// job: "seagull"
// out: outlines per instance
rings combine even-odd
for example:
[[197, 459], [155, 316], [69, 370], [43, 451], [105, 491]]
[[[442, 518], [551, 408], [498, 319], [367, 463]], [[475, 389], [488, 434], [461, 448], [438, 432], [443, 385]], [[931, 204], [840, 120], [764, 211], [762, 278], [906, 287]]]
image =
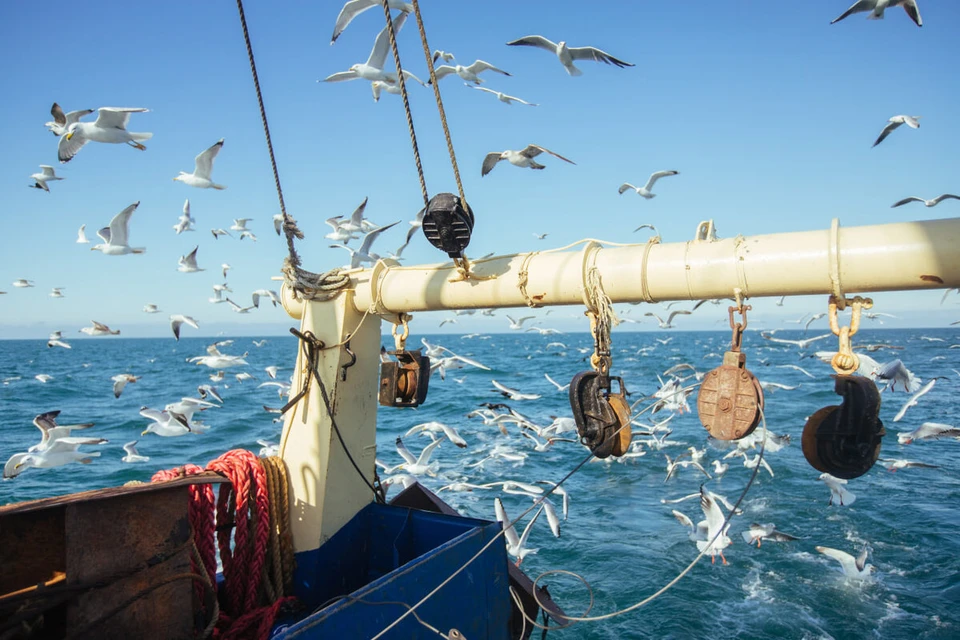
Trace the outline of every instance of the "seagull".
[[379, 102], [380, 96], [382, 91], [395, 95], [401, 95], [402, 91], [399, 85], [377, 80], [371, 83], [371, 89], [375, 102]]
[[712, 564], [715, 560], [716, 555], [720, 556], [724, 565], [728, 564], [723, 554], [723, 549], [732, 544], [732, 540], [726, 535], [730, 525], [725, 523], [725, 518], [716, 500], [711, 493], [701, 486], [700, 492], [701, 496], [701, 507], [705, 515], [706, 530], [704, 539], [695, 541], [699, 552], [710, 554]]
[[659, 237], [660, 235], [657, 229], [653, 224], [646, 223], [639, 226], [633, 231], [634, 233], [643, 229], [647, 228], [653, 230], [654, 236]]
[[408, 430], [403, 436], [408, 437], [416, 433], [424, 432], [439, 433], [443, 433], [449, 441], [458, 447], [463, 448], [467, 448], [467, 443], [459, 434], [456, 429], [440, 422], [432, 421], [416, 425]]
[[922, 198], [914, 196], [908, 197], [897, 202], [890, 207], [895, 208], [911, 202], [921, 202], [927, 207], [933, 207], [946, 199], [951, 199], [960, 200], [960, 196], [952, 194], [946, 193], [929, 200], [926, 200]]
[[525, 316], [520, 318], [516, 320], [507, 314], [507, 317], [509, 321], [509, 328], [515, 330], [521, 330], [523, 327], [523, 323], [527, 320], [535, 319], [535, 316]]
[[890, 118], [888, 122], [872, 146], [874, 147], [880, 144], [892, 132], [903, 124], [907, 124], [911, 128], [918, 129], [920, 125], [919, 120], [922, 116], [897, 115]]
[[936, 382], [936, 378], [930, 380], [907, 400], [893, 419], [893, 423], [900, 421], [910, 407], [914, 406], [918, 403], [918, 399], [930, 391]]
[[[342, 8], [337, 18], [330, 44], [333, 45], [338, 38], [354, 18], [361, 13], [375, 6], [383, 6], [384, 0], [349, 0]], [[386, 0], [387, 6], [391, 9], [398, 10], [405, 14], [413, 12], [414, 8], [412, 4], [398, 0]]]
[[49, 297], [58, 298], [64, 298], [63, 291], [64, 287], [56, 287], [51, 290]]
[[515, 166], [540, 170], [544, 169], [545, 165], [540, 164], [532, 159], [545, 152], [571, 164], [577, 164], [572, 161], [543, 147], [534, 144], [530, 144], [520, 151], [508, 150], [501, 152], [492, 152], [487, 154], [484, 159], [481, 172], [482, 177], [488, 174], [502, 160], [506, 160]]
[[246, 237], [250, 237], [253, 242], [257, 242], [257, 238], [253, 232], [249, 230], [245, 230], [241, 232], [239, 239], [241, 241]]
[[231, 265], [227, 263], [222, 263], [221, 265], [223, 278], [225, 279], [227, 276], [227, 272], [232, 269]]
[[493, 71], [506, 76], [511, 76], [511, 74], [484, 61], [479, 59], [467, 66], [461, 65], [442, 65], [435, 68], [435, 76], [438, 81], [444, 77], [453, 74], [457, 75], [462, 79], [477, 84], [483, 83], [483, 80], [477, 75], [484, 71]]
[[89, 244], [91, 240], [88, 240], [86, 236], [85, 229], [86, 225], [84, 223], [78, 230], [76, 243]]
[[685, 460], [680, 458], [689, 454], [683, 453], [675, 460], [664, 454], [667, 461], [667, 474], [664, 480], [664, 484], [673, 476], [678, 468], [693, 467], [700, 471], [709, 479], [711, 479], [710, 474], [703, 468], [701, 464], [692, 460]]
[[188, 254], [179, 258], [179, 265], [177, 270], [181, 272], [188, 273], [203, 271], [206, 269], [199, 268], [197, 264], [197, 256], [198, 246]]
[[129, 246], [129, 230], [130, 218], [139, 205], [139, 201], [127, 207], [115, 216], [107, 227], [101, 229], [96, 233], [104, 242], [91, 247], [91, 250], [99, 250], [105, 255], [143, 254], [147, 250], [142, 247], [133, 248]]
[[79, 331], [89, 336], [95, 337], [95, 336], [118, 335], [120, 334], [120, 330], [112, 330], [106, 325], [92, 320], [92, 327], [82, 327]]
[[214, 161], [224, 144], [224, 139], [222, 138], [205, 150], [196, 156], [194, 173], [189, 174], [182, 171], [173, 180], [198, 188], [212, 188], [218, 190], [222, 190], [227, 187], [213, 182], [211, 176]]
[[160, 411], [146, 407], [141, 407], [140, 411], [140, 415], [153, 421], [141, 434], [142, 437], [152, 432], [161, 437], [175, 437], [185, 435], [192, 431], [187, 417], [177, 412], [165, 410]]
[[47, 348], [59, 347], [67, 349], [72, 349], [72, 346], [62, 340], [62, 335], [61, 331], [53, 331], [49, 336], [47, 344]]
[[252, 305], [247, 307], [243, 307], [233, 301], [229, 297], [224, 300], [231, 306], [232, 310], [237, 313], [244, 314], [248, 314], [252, 309], [257, 308]]
[[219, 239], [220, 236], [225, 235], [230, 237], [234, 237], [229, 232], [221, 228], [216, 229], [211, 229], [211, 232], [215, 239]]
[[896, 6], [902, 6], [909, 17], [918, 27], [922, 27], [922, 21], [917, 4], [916, 0], [858, 0], [848, 9], [841, 15], [829, 24], [833, 24], [842, 20], [855, 13], [866, 12], [871, 12], [867, 19], [882, 19], [884, 16], [884, 11], [888, 8]]
[[824, 482], [830, 490], [831, 496], [828, 504], [832, 506], [835, 502], [840, 506], [850, 506], [855, 502], [856, 496], [845, 488], [848, 480], [837, 478], [827, 473], [822, 473], [818, 479]]
[[142, 151], [147, 148], [139, 142], [152, 139], [153, 133], [142, 133], [128, 132], [126, 129], [131, 113], [141, 113], [149, 111], [144, 108], [125, 108], [103, 107], [98, 110], [98, 117], [96, 121], [91, 123], [83, 122], [74, 122], [68, 126], [66, 132], [60, 139], [58, 147], [58, 158], [61, 163], [69, 162], [88, 141], [117, 144], [124, 143]]
[[815, 376], [811, 374], [807, 371], [801, 367], [797, 365], [789, 364], [782, 365], [776, 365], [777, 368], [787, 368], [796, 370], [800, 372], [810, 378], [815, 378]]
[[[359, 79], [364, 79], [370, 81], [382, 81], [391, 84], [397, 84], [398, 80], [396, 72], [385, 72], [384, 67], [389, 47], [389, 27], [384, 27], [379, 33], [366, 63], [353, 64], [347, 71], [335, 73], [318, 82], [338, 82]], [[398, 33], [407, 18], [407, 13], [402, 13], [392, 21], [394, 34]], [[424, 84], [419, 79], [408, 71], [404, 71], [404, 77], [414, 80], [419, 83]]]
[[126, 443], [122, 446], [127, 455], [122, 457], [121, 461], [125, 463], [147, 462], [150, 460], [149, 456], [144, 456], [140, 455], [136, 448], [137, 440]]
[[664, 177], [677, 175], [680, 173], [675, 170], [667, 170], [653, 173], [649, 178], [646, 184], [642, 187], [638, 187], [628, 183], [623, 183], [619, 188], [619, 194], [622, 194], [629, 190], [634, 190], [637, 194], [646, 199], [651, 199], [657, 196], [651, 191], [657, 180]]
[[[893, 472], [907, 468], [926, 468], [934, 469], [941, 468], [937, 465], [903, 459], [898, 459], [878, 458], [878, 461], [887, 465], [888, 471]], [[960, 437], [960, 432], [957, 433], [958, 437]]]
[[868, 552], [866, 546], [856, 558], [845, 552], [828, 547], [816, 546], [817, 551], [839, 562], [846, 577], [858, 579], [867, 579], [875, 569], [872, 565], [866, 563]]
[[880, 312], [872, 312], [863, 314], [865, 318], [872, 320], [876, 320], [878, 323], [883, 324], [883, 320], [880, 320], [880, 316], [882, 316], [896, 319], [898, 317], [891, 314]]
[[170, 315], [170, 325], [176, 340], [179, 341], [180, 337], [180, 329], [183, 324], [187, 324], [198, 330], [199, 326], [196, 320], [189, 316], [178, 314]]
[[54, 379], [53, 376], [46, 374], [38, 374], [33, 377], [40, 382], [45, 384]]
[[382, 232], [388, 230], [400, 222], [398, 221], [388, 225], [377, 228], [365, 234], [364, 239], [359, 249], [355, 250], [344, 245], [330, 245], [331, 248], [343, 248], [350, 252], [351, 256], [350, 269], [359, 268], [361, 264], [366, 262], [373, 263], [379, 260], [379, 256], [371, 252], [373, 242], [377, 239]]
[[12, 286], [19, 288], [27, 288], [35, 286], [33, 281], [25, 279], [18, 279], [12, 283]]
[[565, 41], [555, 43], [539, 35], [530, 35], [511, 42], [505, 43], [509, 46], [531, 46], [539, 48], [555, 53], [569, 75], [574, 76], [582, 75], [582, 71], [572, 63], [576, 60], [591, 60], [615, 65], [619, 67], [631, 67], [636, 65], [618, 59], [603, 51], [594, 47], [588, 47], [568, 48]]
[[772, 342], [793, 345], [801, 349], [804, 349], [814, 342], [831, 337], [832, 334], [824, 334], [819, 336], [798, 340], [793, 340], [777, 338], [773, 337], [772, 333], [765, 332], [761, 332], [761, 337]]
[[64, 178], [56, 176], [53, 167], [48, 165], [39, 165], [42, 170], [40, 173], [35, 173], [30, 176], [36, 183], [33, 185], [28, 185], [34, 188], [41, 189], [50, 192], [47, 181], [54, 181], [63, 180]]
[[941, 423], [925, 422], [916, 429], [909, 432], [902, 432], [898, 433], [898, 443], [902, 445], [909, 445], [915, 441], [936, 440], [945, 437], [950, 437], [960, 440], [960, 429], [950, 425]]
[[[107, 440], [100, 438], [85, 438], [65, 436], [51, 440], [47, 446], [24, 454], [15, 454], [16, 460], [12, 457], [4, 468], [4, 478], [12, 478], [22, 472], [24, 468], [51, 468], [65, 465], [74, 462], [85, 464], [90, 464], [94, 458], [100, 456], [100, 452], [79, 452], [79, 446], [87, 444], [105, 444]], [[8, 468], [13, 461], [12, 468]]]
[[79, 122], [80, 118], [93, 113], [93, 109], [78, 110], [69, 112], [65, 114], [59, 104], [54, 102], [50, 111], [54, 120], [44, 124], [55, 136], [62, 136], [67, 130], [72, 123]]
[[231, 225], [230, 230], [241, 232], [248, 231], [246, 224], [254, 219], [250, 218], [240, 218], [233, 220], [233, 225]]
[[128, 383], [136, 383], [141, 377], [128, 374], [119, 374], [111, 377], [111, 379], [114, 383], [113, 388], [113, 393], [116, 399], [120, 397], [125, 387]]
[[543, 510], [543, 506], [538, 510], [528, 523], [523, 532], [519, 537], [516, 530], [510, 521], [505, 511], [500, 498], [495, 498], [494, 502], [496, 518], [502, 525], [508, 553], [517, 558], [516, 565], [519, 566], [527, 555], [536, 554], [539, 549], [532, 549], [527, 547], [527, 541], [533, 525]]
[[763, 539], [781, 542], [795, 541], [800, 538], [778, 531], [773, 523], [764, 524], [752, 523], [749, 528], [741, 533], [744, 540], [748, 545], [755, 543], [759, 549]]
[[283, 213], [279, 213], [272, 216], [272, 220], [277, 236], [281, 236], [284, 222], [284, 218]]
[[404, 460], [404, 462], [392, 468], [385, 468], [387, 474], [392, 474], [399, 470], [404, 470], [413, 475], [417, 475], [426, 474], [435, 478], [436, 473], [439, 468], [439, 462], [435, 461], [432, 463], [428, 462], [433, 452], [440, 444], [444, 438], [438, 438], [426, 446], [421, 452], [419, 457], [415, 457], [403, 443], [399, 435], [396, 439], [396, 447], [398, 452]]
[[151, 303], [144, 305], [142, 311], [151, 314], [160, 312], [158, 305]]
[[178, 219], [178, 223], [172, 227], [178, 235], [184, 231], [194, 231], [193, 226], [196, 220], [191, 217], [189, 199], [186, 199], [183, 207], [182, 214]]
[[519, 98], [505, 94], [505, 93], [474, 85], [471, 85], [464, 83], [474, 89], [490, 93], [497, 96], [498, 100], [507, 104], [511, 104], [514, 102], [518, 102], [525, 105], [532, 106], [540, 106], [535, 103], [530, 103]]
[[265, 289], [258, 289], [252, 293], [252, 301], [254, 307], [259, 308], [259, 302], [261, 297], [269, 297], [269, 298], [275, 308], [281, 301], [278, 293], [274, 291]]
[[542, 396], [538, 394], [533, 394], [523, 393], [517, 390], [504, 386], [495, 380], [491, 380], [492, 385], [504, 396], [512, 400], [518, 401], [525, 400], [533, 400], [541, 398]]
[[568, 390], [570, 386], [570, 382], [565, 385], [562, 385], [557, 382], [546, 373], [544, 375], [547, 380], [557, 388], [557, 391], [562, 392]]
[[673, 323], [674, 318], [678, 315], [690, 315], [692, 311], [684, 310], [675, 310], [677, 311], [672, 311], [668, 317], [667, 321], [665, 321], [658, 315], [656, 313], [650, 312], [645, 313], [645, 316], [653, 317], [657, 319], [661, 329], [669, 329], [674, 328]]
[[902, 384], [904, 391], [914, 393], [920, 388], [921, 380], [910, 371], [908, 370], [900, 359], [896, 359], [892, 361], [884, 364], [877, 369], [872, 377], [887, 381], [891, 391], [895, 391], [897, 382]]

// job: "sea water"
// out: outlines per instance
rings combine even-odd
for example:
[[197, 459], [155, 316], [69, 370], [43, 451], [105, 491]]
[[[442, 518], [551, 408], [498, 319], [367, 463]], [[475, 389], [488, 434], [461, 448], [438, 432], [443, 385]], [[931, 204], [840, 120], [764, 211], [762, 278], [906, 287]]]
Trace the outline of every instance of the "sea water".
[[[793, 437], [788, 448], [765, 455], [776, 476], [761, 470], [741, 503], [744, 513], [732, 519], [726, 566], [705, 556], [681, 581], [642, 608], [598, 622], [580, 623], [548, 636], [567, 638], [960, 638], [960, 474], [960, 442], [951, 439], [900, 446], [895, 435], [928, 421], [960, 424], [957, 398], [960, 336], [951, 330], [875, 330], [858, 332], [854, 344], [883, 343], [903, 349], [883, 349], [869, 354], [882, 363], [899, 357], [921, 380], [944, 376], [897, 424], [892, 419], [910, 394], [884, 391], [881, 415], [887, 430], [881, 457], [905, 458], [939, 465], [939, 469], [909, 468], [892, 474], [881, 464], [847, 486], [858, 497], [852, 507], [828, 506], [829, 491], [801, 454], [800, 436], [806, 417], [822, 406], [838, 404], [829, 366], [811, 357], [815, 350], [836, 350], [836, 338], [821, 340], [804, 350], [766, 341], [751, 330], [744, 338], [747, 365], [759, 379], [799, 387], [765, 394], [769, 431]], [[222, 351], [245, 356], [250, 366], [228, 369], [220, 383], [208, 379], [216, 371], [185, 361], [204, 352], [213, 339], [77, 339], [72, 349], [48, 348], [43, 340], [0, 340], [0, 400], [3, 411], [0, 458], [28, 449], [41, 435], [30, 421], [39, 413], [60, 409], [60, 424], [95, 422], [83, 435], [107, 438], [110, 443], [82, 448], [102, 453], [91, 464], [27, 470], [17, 478], [0, 482], [0, 504], [148, 480], [155, 471], [192, 462], [202, 465], [233, 447], [259, 451], [258, 438], [279, 443], [281, 427], [262, 406], [283, 406], [275, 387], [257, 387], [269, 379], [263, 367], [277, 364], [279, 380], [289, 380], [298, 348], [293, 337], [267, 337], [261, 348], [241, 337]], [[543, 516], [535, 523], [528, 544], [538, 550], [521, 564], [531, 578], [553, 568], [576, 572], [591, 585], [595, 602], [588, 615], [612, 614], [650, 596], [680, 573], [696, 555], [696, 547], [670, 511], [677, 508], [696, 522], [704, 518], [696, 499], [669, 506], [659, 502], [697, 492], [705, 476], [684, 468], [666, 483], [666, 454], [675, 457], [691, 446], [707, 447], [707, 434], [696, 418], [695, 393], [689, 398], [694, 411], [673, 418], [671, 439], [684, 443], [625, 462], [589, 462], [566, 482], [571, 507], [560, 538], [553, 537]], [[562, 384], [587, 367], [592, 341], [587, 333], [545, 336], [511, 333], [468, 338], [446, 335], [426, 338], [487, 365], [489, 372], [469, 367], [432, 378], [427, 403], [418, 409], [379, 409], [378, 458], [389, 466], [401, 463], [394, 440], [415, 424], [436, 420], [455, 426], [470, 445], [464, 450], [444, 441], [431, 458], [441, 463], [437, 477], [420, 478], [432, 490], [455, 481], [558, 480], [586, 456], [578, 443], [559, 442], [541, 454], [510, 424], [508, 434], [464, 416], [483, 402], [505, 402], [541, 425], [570, 414], [568, 397], [544, 378], [544, 372]], [[633, 401], [658, 390], [657, 374], [678, 363], [688, 362], [702, 372], [719, 365], [730, 334], [718, 332], [614, 332], [614, 374], [622, 376]], [[140, 434], [150, 422], [139, 415], [141, 406], [157, 408], [195, 394], [200, 383], [217, 386], [224, 405], [196, 415], [211, 427], [206, 434], [169, 438]], [[532, 504], [531, 499], [492, 490], [439, 494], [464, 515], [494, 519], [494, 496], [501, 496], [509, 516], [515, 517]], [[868, 582], [846, 579], [837, 563], [816, 552], [817, 544], [857, 554], [866, 545], [876, 571]], [[543, 578], [557, 603], [571, 616], [583, 613], [589, 592], [574, 578], [554, 575]], [[731, 457], [729, 472], [705, 485], [735, 502], [753, 472]], [[771, 523], [800, 540], [749, 547], [739, 534], [752, 522]], [[492, 460], [472, 469], [498, 443], [529, 454], [523, 464]], [[512, 403], [493, 389], [492, 379], [542, 398]], [[114, 399], [110, 377], [121, 372], [142, 376]], [[149, 463], [124, 464], [122, 444], [134, 440]], [[416, 456], [430, 439], [411, 435], [403, 440]], [[705, 467], [726, 452], [708, 445]], [[781, 364], [798, 364], [816, 377], [809, 377]], [[253, 373], [255, 380], [237, 381], [236, 372]], [[800, 338], [800, 331], [778, 332], [777, 337]], [[39, 373], [53, 376], [46, 384], [33, 378]]]

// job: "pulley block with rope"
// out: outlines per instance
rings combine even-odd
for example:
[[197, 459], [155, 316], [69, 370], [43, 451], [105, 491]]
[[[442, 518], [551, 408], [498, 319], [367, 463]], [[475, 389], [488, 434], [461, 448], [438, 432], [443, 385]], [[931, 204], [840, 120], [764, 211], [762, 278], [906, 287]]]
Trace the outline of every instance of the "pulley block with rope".
[[[742, 438], [752, 433], [759, 423], [764, 405], [764, 394], [758, 380], [746, 367], [746, 355], [741, 351], [743, 333], [747, 326], [747, 312], [752, 307], [741, 305], [728, 307], [729, 321], [733, 333], [730, 349], [724, 353], [723, 364], [705, 375], [698, 393], [697, 406], [700, 421], [712, 437], [722, 440], [734, 440]], [[743, 322], [735, 322], [734, 313], [740, 313]]]
[[[809, 464], [818, 470], [843, 479], [852, 479], [864, 475], [878, 459], [885, 430], [879, 415], [881, 400], [879, 390], [871, 379], [855, 374], [860, 362], [852, 349], [850, 338], [858, 330], [862, 308], [872, 308], [872, 301], [858, 296], [850, 300], [839, 300], [831, 295], [828, 309], [831, 329], [839, 338], [839, 349], [830, 362], [835, 371], [835, 393], [843, 397], [841, 405], [824, 407], [810, 416], [805, 424], [802, 436], [802, 450]], [[840, 327], [837, 315], [839, 303], [852, 306], [850, 327]]]
[[430, 360], [428, 356], [423, 355], [420, 349], [409, 351], [405, 349], [406, 339], [409, 335], [408, 318], [407, 314], [400, 314], [401, 334], [397, 330], [397, 325], [394, 325], [393, 332], [396, 350], [389, 351], [385, 349], [381, 350], [379, 401], [380, 406], [401, 407], [417, 407], [426, 401], [430, 371]]
[[463, 259], [463, 253], [470, 241], [474, 224], [474, 215], [468, 204], [459, 197], [450, 193], [440, 193], [431, 198], [422, 212], [422, 231], [429, 242], [435, 247], [448, 254], [451, 259]]
[[626, 398], [627, 392], [622, 378], [608, 375], [612, 361], [610, 347], [609, 324], [599, 321], [597, 313], [587, 312], [591, 319], [591, 329], [595, 342], [595, 351], [591, 359], [592, 370], [576, 374], [570, 384], [569, 393], [571, 408], [581, 443], [589, 448], [595, 457], [602, 459], [611, 455], [620, 456], [627, 452], [632, 436], [630, 406]]

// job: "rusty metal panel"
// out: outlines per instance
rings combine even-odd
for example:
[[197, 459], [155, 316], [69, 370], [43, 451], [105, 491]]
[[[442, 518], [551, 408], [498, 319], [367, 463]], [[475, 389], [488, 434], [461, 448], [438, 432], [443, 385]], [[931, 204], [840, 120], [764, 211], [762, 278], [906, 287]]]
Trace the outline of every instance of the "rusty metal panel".
[[81, 501], [68, 504], [65, 513], [67, 585], [107, 582], [105, 587], [84, 592], [68, 608], [67, 625], [71, 632], [82, 631], [81, 636], [105, 640], [137, 637], [163, 639], [188, 638], [193, 636], [193, 581], [187, 578], [179, 579], [152, 590], [151, 586], [167, 578], [191, 572], [189, 542], [191, 531], [188, 519], [189, 492], [186, 484], [159, 491], [121, 495], [108, 500]]

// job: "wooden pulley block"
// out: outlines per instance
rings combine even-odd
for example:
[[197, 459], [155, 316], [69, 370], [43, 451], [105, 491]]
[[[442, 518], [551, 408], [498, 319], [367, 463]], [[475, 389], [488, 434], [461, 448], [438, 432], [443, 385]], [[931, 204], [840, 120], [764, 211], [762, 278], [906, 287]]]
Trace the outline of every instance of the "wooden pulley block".
[[698, 394], [697, 403], [699, 419], [711, 436], [721, 440], [734, 440], [742, 438], [752, 433], [759, 423], [764, 403], [763, 391], [757, 379], [745, 366], [746, 358], [745, 354], [739, 351], [726, 351], [722, 365], [704, 375]]
[[390, 351], [382, 349], [381, 354], [382, 359], [379, 395], [379, 404], [383, 406], [402, 407], [416, 407], [425, 402], [428, 389], [430, 373], [430, 358], [421, 354], [421, 350], [408, 351], [404, 350]]
[[809, 417], [803, 431], [801, 443], [804, 455], [810, 465], [819, 471], [844, 479], [852, 479], [863, 475], [874, 465], [879, 456], [885, 430], [879, 415], [881, 401], [879, 392], [874, 382], [862, 376], [850, 375], [835, 375], [835, 392], [843, 397], [841, 405], [824, 407]]
[[[613, 377], [592, 370], [579, 373], [573, 378], [569, 390], [571, 408], [581, 442], [590, 449], [594, 456], [603, 459], [612, 455], [619, 456], [627, 451], [631, 439], [630, 420], [630, 408], [626, 398], [626, 391], [621, 378]], [[617, 383], [619, 390], [615, 392], [611, 390], [613, 380]]]

